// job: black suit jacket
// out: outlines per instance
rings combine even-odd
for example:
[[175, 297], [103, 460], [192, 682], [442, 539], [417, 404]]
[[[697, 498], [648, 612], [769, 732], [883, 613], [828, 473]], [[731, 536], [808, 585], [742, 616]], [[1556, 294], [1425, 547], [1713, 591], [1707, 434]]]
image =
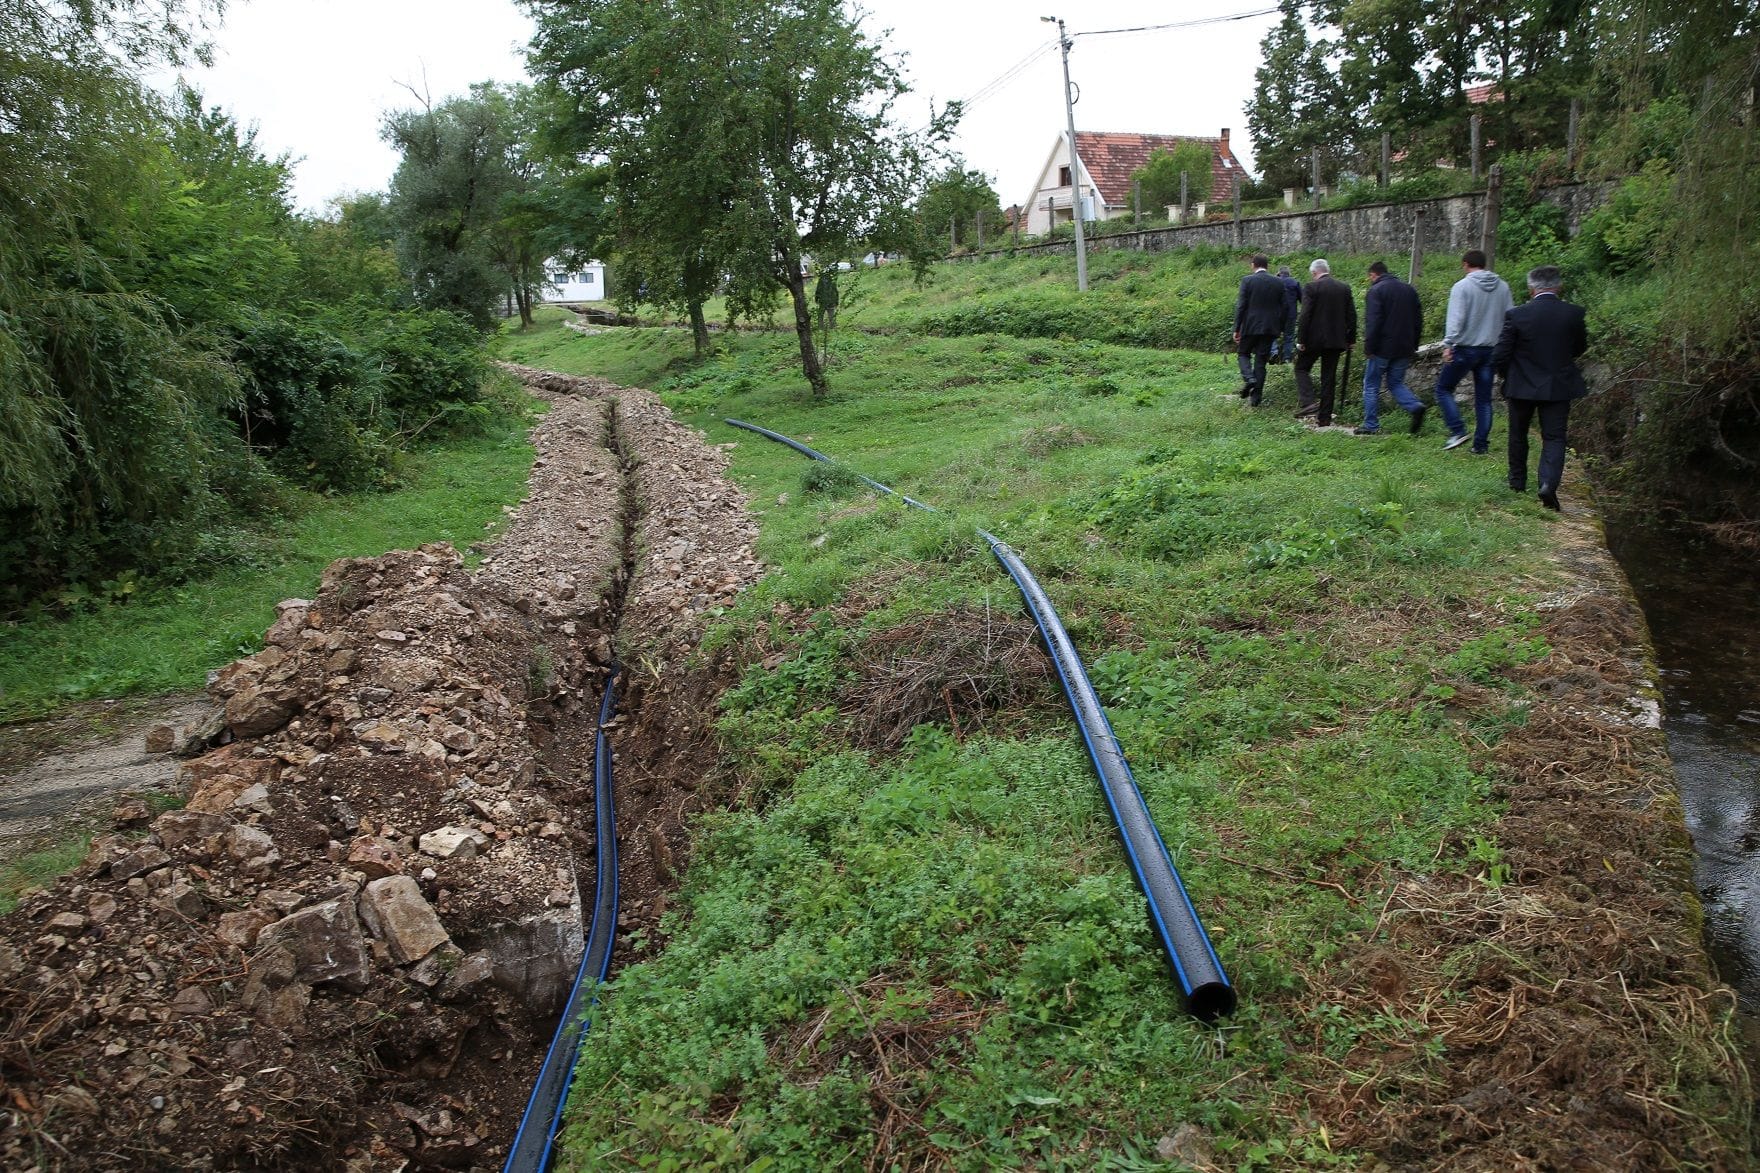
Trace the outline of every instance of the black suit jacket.
[[1582, 397], [1587, 390], [1576, 360], [1587, 348], [1586, 315], [1583, 307], [1563, 301], [1553, 295], [1542, 295], [1508, 312], [1492, 360], [1497, 373], [1504, 375], [1503, 395], [1508, 400], [1563, 401]]
[[1327, 274], [1312, 280], [1303, 286], [1297, 332], [1297, 343], [1307, 350], [1334, 350], [1347, 349], [1354, 345], [1357, 333], [1357, 315], [1354, 295], [1350, 287]]
[[1418, 294], [1412, 286], [1389, 273], [1383, 275], [1371, 285], [1366, 295], [1365, 353], [1389, 360], [1407, 359], [1416, 354], [1421, 340], [1422, 310]]
[[1280, 279], [1265, 270], [1256, 270], [1241, 281], [1235, 316], [1234, 329], [1243, 336], [1281, 334], [1285, 320], [1284, 303], [1284, 288]]

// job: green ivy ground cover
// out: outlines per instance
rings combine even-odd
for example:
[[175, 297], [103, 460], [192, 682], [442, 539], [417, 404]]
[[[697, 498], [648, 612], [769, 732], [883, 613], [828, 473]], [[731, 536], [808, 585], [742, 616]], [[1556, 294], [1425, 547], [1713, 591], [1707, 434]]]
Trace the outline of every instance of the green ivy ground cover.
[[[915, 1167], [1137, 1168], [1154, 1164], [1157, 1139], [1196, 1124], [1229, 1168], [1358, 1166], [1365, 1155], [1340, 1149], [1302, 1109], [1304, 1090], [1333, 1079], [1352, 1048], [1414, 1055], [1418, 1074], [1445, 1060], [1442, 1043], [1424, 1023], [1305, 997], [1334, 955], [1370, 940], [1393, 875], [1444, 871], [1490, 887], [1503, 883], [1482, 749], [1524, 721], [1527, 700], [1507, 672], [1549, 653], [1535, 633], [1551, 515], [1504, 488], [1500, 461], [1441, 451], [1441, 436], [1314, 434], [1292, 419], [1287, 367], [1274, 376], [1266, 410], [1248, 414], [1218, 356], [989, 335], [965, 338], [839, 335], [832, 395], [816, 403], [803, 392], [791, 336], [742, 336], [697, 364], [686, 331], [640, 328], [581, 339], [548, 325], [502, 341], [510, 358], [655, 388], [682, 415], [725, 443], [762, 523], [760, 554], [775, 567], [711, 640], [780, 642], [788, 657], [753, 666], [724, 699], [719, 725], [746, 802], [699, 825], [696, 854], [655, 958], [624, 970], [594, 1014], [569, 1111], [566, 1155], [576, 1166]], [[856, 744], [849, 684], [861, 640], [973, 606], [1019, 614], [1018, 594], [976, 537], [980, 525], [1016, 546], [1053, 598], [1087, 662], [1159, 825], [1243, 1001], [1220, 1031], [1185, 1019], [1080, 743], [1067, 718], [1046, 716], [1021, 737], [956, 736], [945, 723], [921, 725], [895, 754]], [[912, 513], [789, 450], [719, 422], [728, 414], [795, 436], [945, 513]], [[1471, 685], [1492, 699], [1458, 712], [1447, 701]]]

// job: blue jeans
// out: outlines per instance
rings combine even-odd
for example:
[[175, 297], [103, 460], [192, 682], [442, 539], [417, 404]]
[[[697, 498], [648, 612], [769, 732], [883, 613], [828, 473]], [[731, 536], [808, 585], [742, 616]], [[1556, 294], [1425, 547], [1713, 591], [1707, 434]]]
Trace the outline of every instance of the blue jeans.
[[1493, 391], [1495, 376], [1492, 361], [1495, 348], [1490, 346], [1458, 346], [1453, 349], [1453, 358], [1442, 365], [1434, 391], [1439, 404], [1448, 403], [1443, 409], [1452, 435], [1460, 435], [1464, 428], [1459, 422], [1458, 411], [1451, 411], [1454, 389], [1464, 375], [1470, 371], [1473, 377], [1475, 422], [1472, 447], [1475, 453], [1487, 453], [1493, 417]]
[[1371, 430], [1379, 429], [1379, 397], [1384, 378], [1397, 405], [1409, 413], [1421, 409], [1423, 405], [1406, 384], [1405, 376], [1411, 361], [1410, 357], [1391, 360], [1371, 355], [1366, 360], [1363, 389], [1364, 419], [1362, 427]]

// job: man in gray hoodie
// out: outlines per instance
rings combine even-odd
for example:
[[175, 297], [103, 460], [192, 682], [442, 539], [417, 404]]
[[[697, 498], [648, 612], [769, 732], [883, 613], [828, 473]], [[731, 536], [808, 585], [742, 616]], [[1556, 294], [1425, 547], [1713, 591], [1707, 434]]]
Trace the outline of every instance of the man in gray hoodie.
[[1472, 436], [1473, 453], [1486, 455], [1492, 423], [1494, 372], [1492, 358], [1507, 314], [1514, 306], [1508, 283], [1487, 269], [1486, 253], [1473, 248], [1461, 257], [1465, 274], [1451, 289], [1447, 311], [1442, 364], [1435, 388], [1435, 397], [1442, 410], [1450, 435], [1444, 446], [1447, 451], [1465, 444], [1468, 438], [1453, 392], [1464, 374], [1471, 372], [1474, 385], [1475, 430]]

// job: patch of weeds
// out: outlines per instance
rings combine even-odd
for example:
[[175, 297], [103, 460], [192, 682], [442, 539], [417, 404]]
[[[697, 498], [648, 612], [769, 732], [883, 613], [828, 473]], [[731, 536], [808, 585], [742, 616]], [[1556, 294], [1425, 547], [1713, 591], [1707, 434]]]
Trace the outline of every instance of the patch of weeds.
[[856, 472], [844, 465], [832, 462], [814, 460], [809, 462], [801, 473], [800, 482], [803, 493], [844, 496], [863, 491], [867, 485]]
[[1448, 672], [1481, 685], [1504, 682], [1507, 669], [1540, 661], [1550, 655], [1551, 649], [1544, 637], [1538, 634], [1538, 621], [1531, 615], [1513, 624], [1496, 628], [1463, 644], [1459, 650], [1444, 660], [1443, 665]]
[[90, 852], [92, 837], [87, 833], [60, 845], [28, 854], [0, 868], [0, 916], [11, 913], [25, 895], [53, 883], [55, 879], [77, 867]]

